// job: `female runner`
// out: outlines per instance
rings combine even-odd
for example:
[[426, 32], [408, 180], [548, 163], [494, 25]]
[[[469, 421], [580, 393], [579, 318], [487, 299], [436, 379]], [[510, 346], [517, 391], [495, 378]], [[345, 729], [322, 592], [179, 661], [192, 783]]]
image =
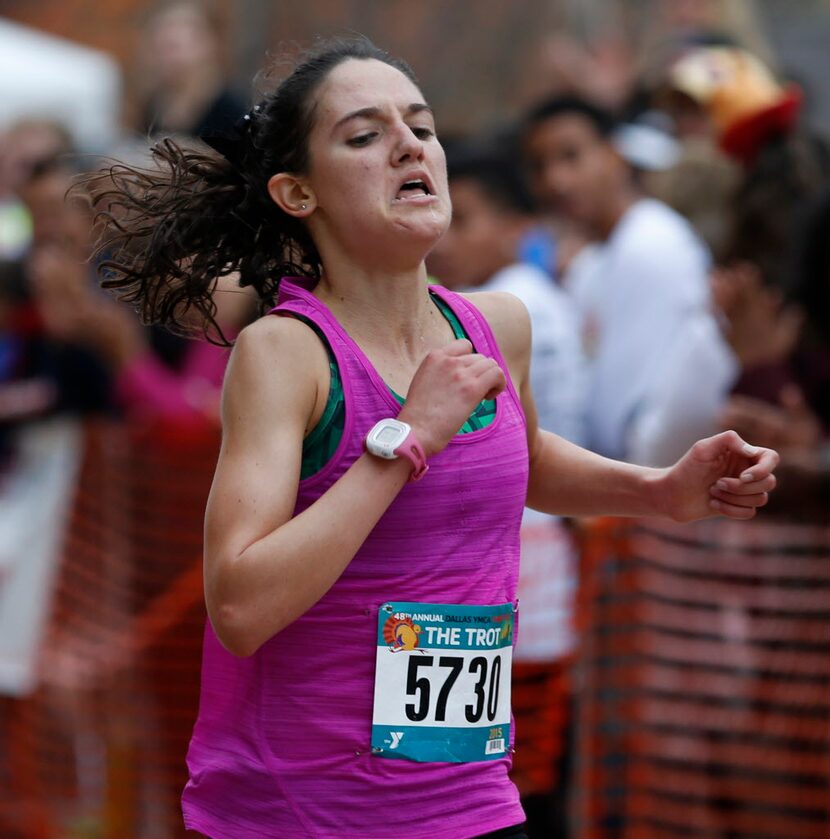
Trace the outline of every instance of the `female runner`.
[[188, 755], [190, 777], [183, 799], [186, 827], [216, 839], [323, 837], [424, 839], [522, 835], [523, 812], [508, 776], [510, 745], [509, 679], [522, 506], [562, 515], [664, 516], [683, 521], [719, 514], [750, 519], [774, 485], [775, 451], [750, 447], [731, 431], [699, 442], [671, 469], [656, 470], [606, 460], [539, 429], [528, 382], [529, 320], [521, 302], [501, 293], [459, 295], [428, 285], [423, 259], [449, 225], [450, 213], [444, 155], [427, 105], [409, 68], [364, 40], [320, 48], [240, 123], [234, 136], [208, 138], [221, 155], [188, 151], [167, 140], [155, 147], [158, 172], [114, 168], [97, 196], [113, 221], [107, 281], [140, 306], [146, 318], [177, 326], [196, 309], [211, 321], [216, 277], [236, 271], [273, 310], [240, 333], [224, 384], [222, 447], [205, 515], [206, 628], [200, 710]]

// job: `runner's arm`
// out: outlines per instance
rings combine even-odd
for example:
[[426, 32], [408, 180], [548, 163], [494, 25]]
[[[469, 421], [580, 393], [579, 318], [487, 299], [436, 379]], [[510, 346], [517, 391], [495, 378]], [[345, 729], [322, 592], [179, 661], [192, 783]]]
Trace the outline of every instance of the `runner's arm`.
[[[205, 588], [208, 613], [219, 640], [234, 654], [248, 655], [315, 604], [336, 581], [411, 474], [411, 465], [406, 459], [384, 460], [363, 453], [337, 482], [306, 510], [292, 519], [298, 491], [302, 445], [322, 390], [326, 396], [328, 359], [324, 348], [308, 327], [290, 318], [266, 317], [244, 330], [233, 352], [226, 378], [223, 401], [223, 441], [206, 512], [205, 533]], [[428, 455], [440, 450], [483, 396], [504, 381], [500, 370], [485, 359], [471, 355], [469, 342], [458, 341], [430, 354], [414, 377], [401, 418], [411, 423]]]
[[520, 397], [526, 417], [530, 468], [527, 505], [547, 513], [570, 516], [612, 515], [631, 516], [660, 516], [682, 521], [722, 514], [738, 518], [752, 518], [757, 507], [764, 505], [776, 482], [772, 472], [779, 459], [772, 450], [749, 447], [735, 432], [727, 432], [697, 442], [674, 466], [664, 469], [649, 468], [611, 460], [574, 445], [555, 435], [539, 429], [529, 376], [530, 340], [529, 318], [522, 303], [509, 295], [480, 294], [473, 297], [494, 331]]

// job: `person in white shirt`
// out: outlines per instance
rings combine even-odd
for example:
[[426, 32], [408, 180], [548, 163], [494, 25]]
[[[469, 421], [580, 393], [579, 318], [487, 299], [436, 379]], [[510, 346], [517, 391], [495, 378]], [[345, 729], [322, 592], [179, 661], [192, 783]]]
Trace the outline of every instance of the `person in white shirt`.
[[[439, 282], [457, 290], [511, 292], [525, 304], [531, 320], [531, 363], [530, 368], [540, 425], [580, 445], [585, 443], [585, 402], [587, 378], [576, 309], [568, 295], [541, 268], [516, 259], [521, 240], [537, 221], [532, 212], [532, 200], [522, 180], [519, 164], [501, 149], [451, 146], [447, 164], [454, 214], [448, 231], [430, 255], [429, 269]], [[575, 645], [573, 613], [577, 579], [577, 553], [569, 528], [562, 520], [526, 508], [522, 522], [519, 591], [522, 615], [514, 656], [514, 712], [517, 718], [517, 743], [512, 776], [520, 791], [529, 820], [539, 835], [552, 835], [555, 828], [548, 819], [562, 817], [550, 803], [555, 788], [561, 794], [564, 779], [556, 777], [556, 765], [563, 748], [562, 732], [567, 723], [569, 662]]]
[[577, 98], [561, 97], [538, 106], [524, 120], [523, 145], [535, 192], [547, 208], [578, 224], [593, 243], [570, 264], [564, 283], [581, 314], [584, 346], [589, 357], [588, 446], [608, 456], [640, 462], [671, 464], [699, 434], [713, 432], [714, 406], [722, 400], [737, 376], [738, 366], [712, 312], [709, 288], [710, 255], [687, 221], [663, 203], [642, 194], [633, 168], [617, 147], [614, 120], [600, 108]]

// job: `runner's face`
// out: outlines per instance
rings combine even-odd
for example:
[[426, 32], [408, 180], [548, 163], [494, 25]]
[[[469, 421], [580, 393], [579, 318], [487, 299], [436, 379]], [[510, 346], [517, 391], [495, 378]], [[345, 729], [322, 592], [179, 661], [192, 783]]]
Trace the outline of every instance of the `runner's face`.
[[450, 209], [444, 151], [436, 138], [433, 116], [417, 87], [398, 70], [380, 61], [350, 59], [335, 67], [321, 86], [315, 106], [314, 125], [309, 139], [310, 167], [306, 180], [314, 195], [315, 207], [309, 222], [312, 235], [323, 252], [326, 237], [333, 237], [342, 248], [380, 255], [389, 251], [424, 256], [449, 225]]
[[554, 211], [562, 213], [569, 220], [592, 227], [601, 216], [610, 192], [619, 181], [620, 161], [608, 142], [599, 135], [589, 119], [579, 114], [564, 114], [542, 121], [529, 132], [525, 146], [533, 186], [542, 204]]

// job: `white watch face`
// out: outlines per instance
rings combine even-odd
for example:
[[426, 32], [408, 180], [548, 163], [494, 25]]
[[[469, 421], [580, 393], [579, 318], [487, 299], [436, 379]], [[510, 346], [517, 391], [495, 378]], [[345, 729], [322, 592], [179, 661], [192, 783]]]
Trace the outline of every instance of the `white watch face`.
[[388, 425], [384, 425], [378, 432], [376, 436], [377, 442], [381, 445], [389, 445], [400, 439], [401, 434], [400, 430]]
[[397, 457], [394, 453], [407, 437], [411, 429], [408, 424], [394, 419], [386, 419], [378, 422], [369, 433], [366, 439], [366, 446], [370, 453], [385, 458], [392, 458]]

